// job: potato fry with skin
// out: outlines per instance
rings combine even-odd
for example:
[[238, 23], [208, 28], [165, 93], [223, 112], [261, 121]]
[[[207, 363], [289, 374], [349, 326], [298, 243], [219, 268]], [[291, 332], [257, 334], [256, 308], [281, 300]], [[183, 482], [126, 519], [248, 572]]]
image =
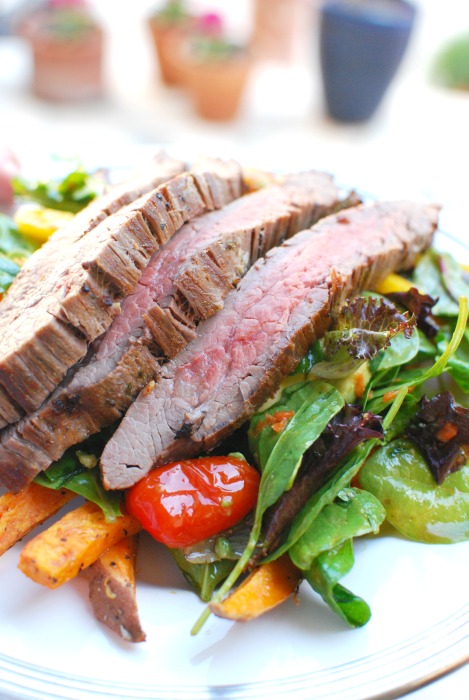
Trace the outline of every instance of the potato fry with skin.
[[237, 588], [222, 601], [209, 606], [212, 612], [217, 616], [233, 620], [246, 621], [255, 618], [277, 606], [295, 593], [303, 577], [302, 573], [291, 561], [290, 557], [286, 554], [278, 559], [261, 565], [250, 574]]
[[82, 572], [89, 582], [89, 594], [95, 617], [125, 640], [133, 642], [140, 642], [145, 640], [146, 636], [141, 627], [136, 598], [136, 588], [135, 565], [138, 543], [138, 535], [124, 538], [104, 552], [95, 562]]
[[126, 515], [117, 518], [111, 522], [107, 522], [101, 509], [93, 503], [89, 502], [72, 511], [27, 543], [21, 552], [19, 566], [20, 570], [33, 580], [50, 588], [56, 588], [77, 575], [80, 571], [93, 563], [107, 549], [128, 535], [136, 534], [141, 528], [140, 522], [130, 516]]
[[77, 495], [65, 489], [53, 490], [33, 482], [17, 494], [6, 493], [0, 497], [0, 555], [6, 551], [25, 536], [32, 530], [54, 515], [67, 503]]

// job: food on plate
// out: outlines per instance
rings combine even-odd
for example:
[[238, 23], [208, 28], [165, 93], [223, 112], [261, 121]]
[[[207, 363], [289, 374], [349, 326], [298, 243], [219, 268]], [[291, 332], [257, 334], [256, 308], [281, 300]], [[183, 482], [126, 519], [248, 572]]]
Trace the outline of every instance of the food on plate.
[[161, 365], [182, 350], [195, 336], [198, 322], [209, 317], [222, 308], [224, 298], [255, 261], [269, 249], [328, 214], [354, 201], [350, 193], [342, 194], [327, 174], [310, 172], [301, 176], [290, 176], [261, 190], [236, 199], [218, 211], [211, 211], [182, 226], [176, 235], [153, 254], [133, 291], [123, 299], [119, 313], [109, 327], [89, 349], [87, 357], [58, 386], [41, 406], [2, 433], [0, 448], [0, 483], [16, 489], [11, 477], [21, 486], [63, 454], [66, 449], [119, 420], [142, 389], [159, 375]]
[[133, 535], [122, 539], [108, 549], [93, 563], [83, 571], [83, 575], [89, 580], [89, 595], [95, 617], [127, 641], [136, 642], [145, 641], [145, 634], [141, 626], [136, 597], [136, 579], [135, 568], [138, 544], [138, 535]]
[[[191, 173], [182, 173], [109, 216], [89, 230], [90, 220], [85, 216], [85, 230], [82, 221], [74, 222], [50, 238], [38, 254], [31, 256], [15, 280], [0, 311], [0, 318], [5, 331], [0, 353], [0, 382], [3, 392], [0, 398], [0, 416], [15, 410], [20, 413], [35, 410], [63, 378], [68, 370], [85, 356], [89, 344], [106, 330], [120, 310], [122, 299], [131, 292], [154, 251], [167, 241], [185, 222], [200, 214], [228, 203], [241, 192], [241, 172], [238, 164], [213, 161], [195, 165]], [[103, 215], [99, 204], [92, 220]]]
[[415, 263], [417, 255], [430, 245], [437, 223], [438, 211], [436, 207], [399, 202], [362, 205], [323, 220], [309, 230], [301, 232], [269, 253], [247, 273], [236, 289], [225, 300], [224, 308], [210, 319], [200, 324], [197, 336], [182, 353], [165, 365], [157, 383], [138, 397], [105, 447], [101, 460], [104, 485], [111, 490], [130, 487], [155, 465], [212, 449], [225, 437], [251, 417], [272, 394], [286, 375], [293, 371], [310, 346], [325, 332], [330, 319], [331, 308], [339, 308], [348, 297], [373, 286], [395, 269], [409, 269]]
[[19, 567], [26, 575], [35, 581], [50, 588], [56, 588], [77, 575], [80, 571], [96, 561], [99, 556], [123, 538], [141, 531], [141, 525], [135, 518], [124, 514], [112, 521], [106, 520], [104, 513], [96, 504], [88, 502], [66, 514], [59, 520], [29, 541], [21, 551]]
[[[6, 336], [0, 350], [0, 482], [11, 491], [0, 498], [0, 542], [5, 550], [75, 497], [65, 515], [27, 541], [20, 554], [20, 569], [35, 581], [54, 589], [81, 573], [87, 578], [94, 616], [127, 641], [145, 640], [137, 609], [135, 563], [138, 533], [144, 529], [167, 548], [184, 576], [207, 606], [192, 629], [195, 634], [211, 613], [232, 620], [254, 619], [292, 596], [300, 600], [307, 585], [350, 627], [364, 626], [372, 614], [366, 602], [340, 582], [354, 564], [354, 538], [378, 533], [385, 519], [408, 537], [430, 543], [451, 543], [469, 539], [469, 406], [468, 282], [463, 269], [451, 256], [431, 249], [440, 209], [430, 204], [402, 201], [361, 203], [355, 193], [338, 188], [330, 176], [316, 171], [284, 176], [245, 170], [234, 161], [204, 160], [187, 171], [183, 162], [162, 156], [142, 180], [125, 183], [90, 202], [33, 255], [10, 219], [0, 221], [0, 251], [23, 250], [24, 267], [8, 271], [0, 313]], [[49, 206], [57, 192], [57, 210], [75, 211], [91, 197], [75, 187], [81, 178], [70, 175], [71, 191], [58, 184], [22, 187], [21, 198]]]
[[[167, 464], [163, 467], [148, 474], [126, 492], [126, 508], [156, 540], [173, 549], [186, 547], [218, 534], [234, 526], [252, 511], [256, 503], [260, 477], [258, 471], [244, 460], [233, 457], [211, 456]], [[180, 502], [186, 502], [186, 509], [181, 509]]]
[[263, 564], [252, 571], [237, 588], [224, 599], [211, 604], [210, 609], [218, 616], [233, 620], [245, 621], [260, 616], [283, 602], [289, 597], [295, 594], [303, 577], [301, 570], [296, 567], [288, 555], [284, 555], [278, 559]]
[[17, 494], [7, 493], [0, 496], [0, 554], [2, 554], [24, 537], [33, 529], [55, 514], [77, 494], [65, 489], [51, 490], [33, 482]]

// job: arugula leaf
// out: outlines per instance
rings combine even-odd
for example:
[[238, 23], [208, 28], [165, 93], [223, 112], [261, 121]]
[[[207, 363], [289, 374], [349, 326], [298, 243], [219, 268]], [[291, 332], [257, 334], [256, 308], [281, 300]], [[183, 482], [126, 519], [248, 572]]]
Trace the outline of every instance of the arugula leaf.
[[343, 544], [320, 555], [305, 574], [306, 579], [313, 589], [317, 591], [328, 606], [352, 627], [360, 627], [366, 624], [371, 616], [370, 608], [364, 600], [357, 596], [337, 582], [350, 571], [353, 566], [354, 561], [352, 540], [347, 540]]
[[32, 182], [18, 176], [12, 179], [12, 183], [15, 195], [39, 203], [44, 207], [77, 213], [93, 200], [97, 196], [102, 193], [103, 189], [102, 183], [95, 177], [79, 168], [68, 174], [61, 180], [38, 181]]
[[469, 539], [469, 465], [463, 466], [460, 470], [449, 475], [440, 486], [436, 484], [420, 451], [409, 439], [401, 438], [392, 441], [376, 450], [366, 461], [359, 473], [359, 482], [361, 487], [374, 494], [386, 508], [387, 520], [399, 531], [407, 537], [421, 542], [440, 543], [452, 543]]
[[347, 488], [339, 492], [337, 499], [332, 503], [325, 506], [316, 519], [313, 527], [306, 531], [289, 550], [289, 554], [294, 564], [302, 570], [307, 570], [312, 566], [314, 561], [321, 553], [335, 548], [351, 538], [370, 533], [377, 533], [386, 516], [386, 511], [378, 499], [366, 491], [354, 488]]

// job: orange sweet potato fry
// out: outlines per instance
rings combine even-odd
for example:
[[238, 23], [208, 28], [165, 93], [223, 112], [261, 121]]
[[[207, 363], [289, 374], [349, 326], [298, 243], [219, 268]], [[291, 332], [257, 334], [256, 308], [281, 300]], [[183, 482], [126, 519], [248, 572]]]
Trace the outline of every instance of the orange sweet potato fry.
[[20, 570], [33, 580], [50, 588], [56, 588], [74, 577], [83, 569], [90, 565], [107, 549], [126, 536], [137, 533], [141, 528], [140, 522], [128, 515], [121, 516], [110, 522], [106, 521], [103, 513], [97, 505], [88, 502], [69, 513], [27, 543], [21, 552], [19, 566]]
[[288, 555], [285, 554], [278, 559], [261, 565], [250, 574], [237, 588], [222, 601], [218, 603], [211, 604], [210, 608], [217, 616], [240, 621], [246, 621], [257, 617], [278, 605], [295, 593], [302, 578], [302, 572], [295, 567]]
[[124, 538], [104, 552], [100, 557], [83, 572], [89, 582], [89, 591], [90, 601], [96, 618], [127, 641], [140, 642], [146, 638], [140, 623], [136, 598], [136, 588], [135, 565], [138, 542], [138, 534]]
[[36, 527], [57, 513], [61, 507], [75, 497], [74, 493], [65, 489], [54, 490], [32, 483], [17, 494], [6, 493], [0, 497], [0, 555], [6, 551]]

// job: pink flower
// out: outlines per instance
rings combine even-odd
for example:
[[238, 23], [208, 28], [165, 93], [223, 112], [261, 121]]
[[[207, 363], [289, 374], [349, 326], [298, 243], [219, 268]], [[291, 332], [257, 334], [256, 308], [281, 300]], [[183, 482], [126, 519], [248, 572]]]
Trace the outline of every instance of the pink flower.
[[86, 0], [48, 0], [47, 6], [52, 9], [69, 9], [82, 8], [86, 6]]
[[222, 17], [218, 14], [213, 12], [209, 12], [204, 14], [199, 17], [197, 22], [200, 33], [206, 36], [218, 37], [222, 36], [224, 30]]

